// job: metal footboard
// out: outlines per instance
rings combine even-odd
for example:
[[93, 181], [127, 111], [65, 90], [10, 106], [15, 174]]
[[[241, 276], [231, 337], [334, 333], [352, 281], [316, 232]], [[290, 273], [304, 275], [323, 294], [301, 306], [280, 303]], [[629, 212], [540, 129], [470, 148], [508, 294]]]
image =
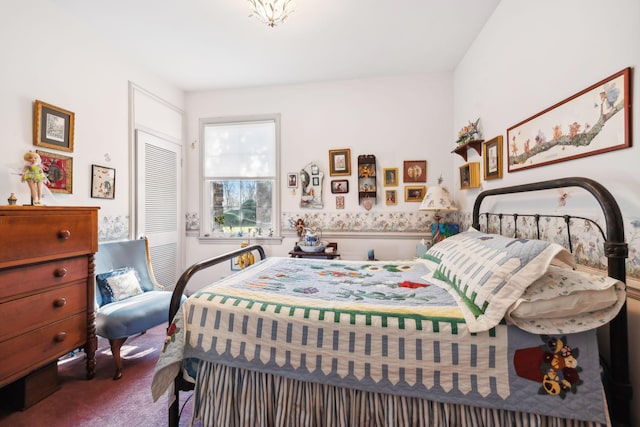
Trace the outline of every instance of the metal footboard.
[[[255, 251], [259, 253], [260, 261], [266, 258], [265, 252], [262, 246], [258, 245], [251, 245], [211, 258], [200, 261], [190, 266], [180, 277], [173, 291], [169, 310], [168, 325], [170, 325], [179, 309], [184, 291], [190, 279], [197, 273], [208, 268], [235, 258], [243, 254]], [[183, 379], [181, 373], [174, 379], [174, 387], [172, 400], [169, 407], [169, 427], [179, 427], [180, 405], [179, 395], [180, 391], [193, 390], [193, 385]]]

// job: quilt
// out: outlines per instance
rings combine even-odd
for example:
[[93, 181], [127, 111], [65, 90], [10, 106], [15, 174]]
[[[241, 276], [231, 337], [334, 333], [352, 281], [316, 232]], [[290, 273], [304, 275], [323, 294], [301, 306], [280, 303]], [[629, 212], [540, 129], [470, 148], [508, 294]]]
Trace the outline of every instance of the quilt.
[[532, 334], [501, 322], [486, 330], [472, 332], [466, 322], [464, 312], [448, 290], [432, 283], [433, 269], [423, 260], [391, 262], [371, 261], [366, 262], [280, 258], [274, 257], [263, 261], [199, 291], [186, 301], [172, 323], [154, 373], [152, 392], [155, 401], [164, 393], [184, 366], [198, 360], [305, 381], [375, 392], [422, 398], [435, 401], [527, 412], [605, 423], [606, 419], [595, 332], [591, 330], [573, 334]]
[[448, 238], [430, 248], [423, 257], [431, 273], [430, 282], [447, 291], [458, 302], [470, 331], [477, 332], [492, 328], [505, 319], [525, 330], [534, 333], [571, 333], [596, 328], [605, 324], [615, 317], [625, 302], [625, 285], [614, 278], [572, 269], [575, 265], [572, 255], [562, 246], [546, 241], [522, 238], [513, 238], [492, 234], [487, 234], [472, 229]]

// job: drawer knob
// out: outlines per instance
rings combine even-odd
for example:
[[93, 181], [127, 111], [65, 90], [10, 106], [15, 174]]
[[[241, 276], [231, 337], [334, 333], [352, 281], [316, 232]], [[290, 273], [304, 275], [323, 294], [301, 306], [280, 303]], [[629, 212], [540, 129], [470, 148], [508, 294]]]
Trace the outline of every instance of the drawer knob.
[[66, 305], [67, 301], [63, 296], [62, 298], [56, 299], [54, 302], [54, 307], [58, 308], [62, 307]]
[[55, 277], [60, 278], [64, 277], [67, 275], [68, 271], [65, 267], [56, 269], [54, 273]]
[[65, 332], [60, 332], [55, 335], [54, 340], [57, 342], [63, 342], [66, 338], [67, 333]]
[[71, 234], [69, 230], [60, 230], [58, 233], [58, 238], [63, 240], [67, 240], [70, 236]]

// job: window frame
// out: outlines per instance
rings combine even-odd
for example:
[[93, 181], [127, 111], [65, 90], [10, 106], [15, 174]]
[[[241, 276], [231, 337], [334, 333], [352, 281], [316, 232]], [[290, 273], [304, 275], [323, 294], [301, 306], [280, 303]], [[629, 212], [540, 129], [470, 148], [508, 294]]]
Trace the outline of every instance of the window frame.
[[[199, 138], [201, 142], [199, 152], [199, 187], [200, 211], [200, 226], [199, 241], [204, 242], [219, 242], [223, 241], [236, 242], [250, 240], [268, 243], [272, 241], [278, 243], [282, 242], [281, 218], [281, 181], [280, 176], [281, 164], [280, 147], [281, 149], [280, 113], [270, 114], [223, 117], [200, 118], [199, 123]], [[272, 198], [273, 222], [273, 236], [266, 235], [260, 236], [214, 236], [210, 234], [211, 224], [208, 201], [206, 197], [210, 178], [204, 175], [205, 150], [204, 137], [206, 125], [235, 124], [244, 124], [273, 121], [275, 127], [275, 170], [273, 188], [274, 194]], [[240, 177], [225, 177], [224, 179], [233, 180]]]

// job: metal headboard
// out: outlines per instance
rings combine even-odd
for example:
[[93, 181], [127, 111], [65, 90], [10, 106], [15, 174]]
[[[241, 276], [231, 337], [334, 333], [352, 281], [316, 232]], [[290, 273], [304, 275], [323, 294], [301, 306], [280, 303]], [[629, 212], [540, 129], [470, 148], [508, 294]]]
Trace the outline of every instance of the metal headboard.
[[[625, 260], [628, 256], [628, 247], [624, 235], [624, 226], [621, 212], [617, 202], [610, 192], [602, 185], [592, 179], [581, 177], [570, 177], [488, 190], [481, 192], [477, 197], [474, 203], [472, 221], [472, 226], [480, 230], [480, 209], [483, 201], [488, 197], [502, 195], [570, 187], [579, 187], [588, 191], [598, 201], [604, 216], [606, 233], [604, 233], [604, 253], [608, 261], [607, 269], [608, 275], [625, 283], [626, 277]], [[609, 323], [609, 343], [610, 359], [615, 354], [615, 363], [609, 363], [610, 376], [604, 384], [607, 390], [610, 413], [614, 425], [631, 425], [630, 402], [632, 395], [629, 372], [627, 314], [626, 303], [621, 309], [617, 317]], [[571, 217], [566, 220], [568, 225]], [[517, 214], [512, 214], [517, 219]], [[598, 227], [602, 234], [602, 229]]]

